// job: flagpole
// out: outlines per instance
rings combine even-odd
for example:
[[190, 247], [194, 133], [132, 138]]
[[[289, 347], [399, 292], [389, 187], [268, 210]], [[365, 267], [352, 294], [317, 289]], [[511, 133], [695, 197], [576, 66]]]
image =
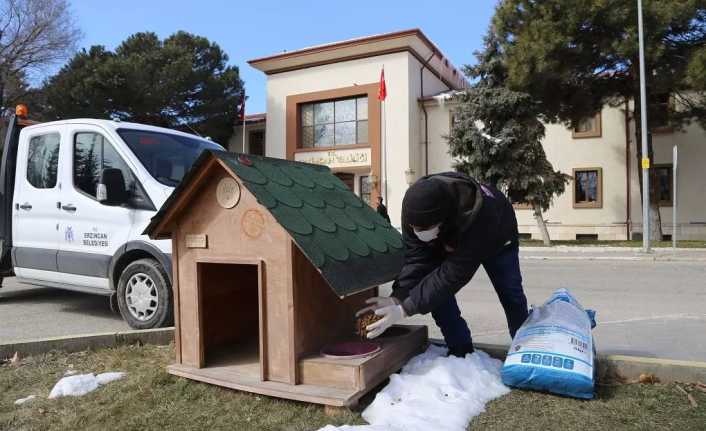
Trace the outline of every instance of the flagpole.
[[388, 194], [388, 186], [387, 175], [388, 171], [387, 166], [387, 160], [386, 137], [386, 102], [384, 99], [382, 102], [383, 126], [383, 165], [384, 195], [384, 199], [388, 206], [389, 205]]
[[378, 99], [380, 99], [382, 104], [382, 114], [383, 120], [382, 129], [382, 144], [383, 170], [382, 177], [383, 184], [382, 193], [384, 201], [389, 205], [388, 194], [387, 162], [386, 131], [386, 92], [386, 86], [384, 82], [384, 63], [382, 66], [380, 86], [378, 93]]
[[242, 127], [241, 131], [242, 135], [242, 144], [241, 153], [245, 154], [245, 140], [246, 126], [245, 103], [246, 98], [244, 90], [243, 90], [241, 103], [239, 107], [239, 111], [238, 114], [242, 120]]

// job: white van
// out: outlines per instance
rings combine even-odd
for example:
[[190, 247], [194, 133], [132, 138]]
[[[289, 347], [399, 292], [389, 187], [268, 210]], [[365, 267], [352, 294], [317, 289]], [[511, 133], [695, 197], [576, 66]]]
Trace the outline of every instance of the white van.
[[0, 276], [6, 277], [14, 274], [19, 282], [61, 288], [110, 296], [111, 307], [116, 307], [132, 328], [143, 329], [171, 325], [173, 318], [171, 283], [171, 241], [152, 241], [142, 233], [148, 222], [204, 149], [224, 150], [221, 146], [196, 136], [164, 128], [107, 120], [81, 119], [36, 123], [17, 115], [10, 120], [3, 150], [0, 177], [0, 249]]

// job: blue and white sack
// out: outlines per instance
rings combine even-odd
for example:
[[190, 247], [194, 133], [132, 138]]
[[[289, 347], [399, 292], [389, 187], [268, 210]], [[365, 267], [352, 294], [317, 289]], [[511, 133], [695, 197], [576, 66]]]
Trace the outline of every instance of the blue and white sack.
[[505, 385], [518, 388], [546, 391], [577, 398], [591, 399], [594, 395], [595, 361], [595, 350], [591, 330], [595, 325], [595, 312], [583, 308], [567, 289], [558, 289], [542, 306], [533, 309], [527, 319], [516, 333], [501, 372], [502, 381]]

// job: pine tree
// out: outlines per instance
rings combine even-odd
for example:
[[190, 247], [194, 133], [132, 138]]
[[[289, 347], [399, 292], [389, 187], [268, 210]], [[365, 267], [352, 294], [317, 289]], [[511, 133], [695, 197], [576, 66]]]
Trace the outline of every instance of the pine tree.
[[205, 38], [180, 31], [162, 41], [155, 33], [146, 32], [133, 34], [112, 52], [101, 46], [94, 46], [80, 52], [54, 76], [47, 80], [38, 99], [46, 119], [85, 117], [117, 119], [178, 129], [191, 133], [195, 131], [225, 145], [232, 132], [234, 123], [237, 119], [237, 107], [244, 96], [243, 85], [237, 66], [228, 65], [228, 57], [217, 44]]
[[538, 117], [537, 105], [528, 94], [510, 90], [503, 85], [507, 74], [497, 51], [497, 42], [490, 35], [486, 38], [485, 49], [477, 53], [478, 65], [466, 68], [466, 74], [476, 82], [472, 87], [459, 96], [460, 102], [454, 113], [455, 121], [448, 139], [451, 154], [456, 160], [455, 168], [483, 182], [491, 184], [505, 192], [513, 203], [531, 205], [545, 244], [551, 244], [542, 213], [550, 207], [553, 197], [562, 194], [569, 179], [567, 175], [555, 170], [547, 159], [541, 143], [545, 133], [544, 126]]

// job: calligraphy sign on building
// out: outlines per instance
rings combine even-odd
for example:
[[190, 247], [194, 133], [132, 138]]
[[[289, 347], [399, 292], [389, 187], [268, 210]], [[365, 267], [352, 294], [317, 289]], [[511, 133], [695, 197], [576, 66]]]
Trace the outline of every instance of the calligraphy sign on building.
[[295, 160], [307, 163], [323, 165], [333, 168], [369, 167], [371, 164], [371, 152], [370, 148], [364, 148], [362, 149], [332, 150], [322, 151], [308, 151], [295, 153]]

